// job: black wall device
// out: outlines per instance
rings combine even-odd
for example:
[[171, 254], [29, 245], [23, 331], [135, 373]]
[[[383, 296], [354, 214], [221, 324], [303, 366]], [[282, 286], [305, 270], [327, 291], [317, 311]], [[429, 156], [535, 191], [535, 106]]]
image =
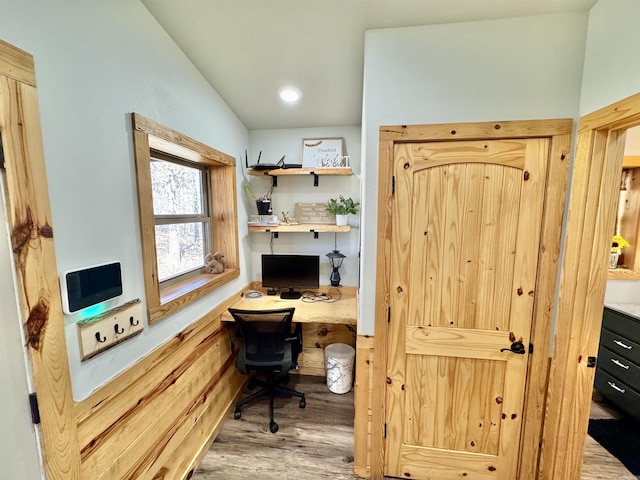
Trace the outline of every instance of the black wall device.
[[80, 270], [68, 271], [63, 274], [61, 278], [61, 284], [63, 308], [64, 312], [69, 314], [115, 297], [120, 296], [123, 292], [122, 288], [121, 267], [120, 262], [113, 262], [87, 267]]

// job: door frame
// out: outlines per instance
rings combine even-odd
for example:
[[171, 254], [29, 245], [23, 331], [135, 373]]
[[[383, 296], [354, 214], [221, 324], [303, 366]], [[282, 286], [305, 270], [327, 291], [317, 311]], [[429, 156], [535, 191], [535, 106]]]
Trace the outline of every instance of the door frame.
[[539, 446], [542, 439], [549, 365], [549, 340], [558, 276], [562, 228], [573, 120], [569, 119], [544, 120], [389, 126], [380, 127], [379, 136], [377, 256], [373, 389], [371, 429], [371, 478], [382, 479], [384, 470], [384, 430], [387, 376], [386, 374], [390, 285], [389, 280], [391, 252], [394, 144], [399, 143], [413, 143], [433, 141], [485, 140], [518, 138], [550, 138], [550, 151], [539, 259], [539, 269], [534, 306], [531, 340], [534, 348], [529, 360], [524, 407], [524, 416], [520, 450], [530, 452], [520, 458], [519, 477], [525, 479], [535, 478], [538, 470]]
[[581, 473], [595, 371], [591, 366], [597, 359], [612, 233], [614, 226], [626, 132], [628, 128], [640, 125], [640, 92], [582, 117], [579, 123], [565, 244], [557, 309], [557, 325], [547, 398], [548, 410], [546, 416], [538, 478], [551, 479], [579, 479]]
[[64, 323], [54, 246], [55, 232], [51, 225], [51, 216], [38, 104], [34, 62], [32, 55], [0, 40], [0, 131], [6, 169], [7, 217], [12, 246], [18, 305], [27, 343], [41, 420], [40, 427], [45, 476], [51, 479], [80, 479], [80, 458], [64, 328]]

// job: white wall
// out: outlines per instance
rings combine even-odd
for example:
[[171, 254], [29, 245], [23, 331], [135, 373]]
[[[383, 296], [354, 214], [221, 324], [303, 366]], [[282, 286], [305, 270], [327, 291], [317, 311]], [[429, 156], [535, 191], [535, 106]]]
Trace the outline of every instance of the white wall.
[[[640, 45], [640, 30], [637, 25], [640, 18], [640, 2], [636, 0], [601, 0], [590, 10], [584, 67], [584, 77], [580, 105], [581, 116], [640, 92], [640, 61], [638, 61], [638, 45]], [[605, 303], [640, 303], [640, 281], [613, 281], [609, 280], [605, 296]]]
[[[138, 0], [84, 1], [80, 0], [60, 2], [22, 0], [0, 2], [0, 38], [34, 55], [58, 268], [59, 272], [113, 260], [122, 261], [124, 295], [105, 306], [111, 308], [136, 298], [144, 299], [144, 289], [130, 112], [136, 112], [240, 159], [248, 141], [247, 130]], [[235, 292], [249, 281], [251, 264], [246, 243], [241, 246], [241, 277], [194, 304], [188, 306], [155, 326], [147, 326], [142, 334], [86, 362], [80, 362], [75, 322], [81, 318], [82, 313], [66, 316], [65, 321], [74, 399], [81, 399]], [[240, 208], [240, 236], [245, 237], [246, 215]], [[242, 178], [238, 164], [238, 185]]]
[[638, 59], [638, 45], [640, 45], [640, 30], [638, 26], [640, 19], [640, 2], [636, 0], [599, 0], [589, 12], [588, 33], [586, 45], [582, 91], [580, 103], [580, 116], [584, 115], [634, 94], [640, 92], [640, 63]]
[[[281, 218], [283, 210], [293, 216], [296, 202], [312, 202], [323, 203], [342, 194], [346, 197], [351, 197], [356, 201], [360, 201], [360, 163], [361, 153], [360, 134], [361, 130], [359, 126], [265, 130], [250, 131], [249, 137], [250, 141], [249, 164], [255, 163], [261, 150], [261, 162], [276, 163], [284, 154], [286, 163], [301, 163], [302, 143], [303, 138], [319, 138], [342, 137], [345, 142], [345, 155], [350, 155], [350, 162], [353, 172], [353, 176], [319, 176], [318, 187], [313, 187], [313, 176], [278, 177], [278, 186], [273, 190], [272, 199], [273, 213]], [[331, 271], [326, 254], [334, 250], [334, 233], [319, 233], [319, 239], [314, 239], [312, 233], [286, 233], [273, 240], [273, 253], [304, 254], [319, 255], [321, 264], [320, 285], [328, 285]], [[348, 286], [357, 286], [359, 279], [359, 223], [360, 215], [349, 215], [349, 223], [352, 227], [351, 233], [338, 233], [336, 240], [338, 250], [346, 256], [340, 269], [341, 285]], [[250, 233], [249, 244], [252, 252], [254, 280], [259, 281], [261, 277], [261, 255], [271, 253], [270, 235], [265, 233]], [[265, 193], [271, 184], [270, 178], [247, 176], [247, 180], [255, 194], [259, 196]], [[249, 214], [257, 214], [255, 204], [246, 193], [241, 204]]]
[[0, 478], [33, 480], [41, 477], [41, 460], [39, 454], [35, 427], [31, 420], [28, 400], [29, 388], [22, 331], [19, 313], [13, 266], [13, 258], [6, 214], [6, 204], [4, 188], [4, 173], [0, 172], [0, 352], [0, 405], [2, 409], [0, 444]]
[[364, 186], [364, 208], [362, 214], [362, 256], [361, 279], [361, 333], [373, 333], [375, 300], [377, 203], [378, 133], [380, 125], [417, 124], [558, 118], [577, 118], [587, 21], [587, 14], [556, 14], [541, 16], [478, 22], [367, 31], [365, 42], [365, 59], [363, 117], [364, 146], [362, 171]]

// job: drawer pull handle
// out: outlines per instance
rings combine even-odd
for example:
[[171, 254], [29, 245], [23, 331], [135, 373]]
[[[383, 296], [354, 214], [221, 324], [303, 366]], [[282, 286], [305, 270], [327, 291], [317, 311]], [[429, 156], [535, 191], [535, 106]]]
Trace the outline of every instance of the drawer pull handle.
[[614, 340], [614, 344], [615, 343], [621, 347], [625, 348], [626, 349], [630, 350], [634, 347], [624, 344], [622, 341], [618, 340]]
[[626, 365], [619, 361], [620, 360], [614, 359], [610, 359], [612, 363], [613, 363], [618, 366], [625, 369], [629, 369], [629, 365]]
[[614, 389], [619, 392], [623, 394], [624, 394], [626, 390], [619, 387], [614, 383], [608, 381], [607, 383]]

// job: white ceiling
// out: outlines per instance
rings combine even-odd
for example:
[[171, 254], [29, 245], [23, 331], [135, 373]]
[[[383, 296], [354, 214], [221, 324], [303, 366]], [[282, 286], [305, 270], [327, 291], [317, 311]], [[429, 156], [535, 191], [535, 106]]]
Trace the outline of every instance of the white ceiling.
[[[357, 125], [361, 124], [364, 35], [367, 29], [472, 21], [564, 12], [588, 11], [597, 0], [180, 0], [141, 0], [146, 7], [246, 126], [249, 130], [322, 126]], [[277, 88], [291, 83], [302, 90], [303, 96], [296, 106], [284, 105], [277, 96]]]

